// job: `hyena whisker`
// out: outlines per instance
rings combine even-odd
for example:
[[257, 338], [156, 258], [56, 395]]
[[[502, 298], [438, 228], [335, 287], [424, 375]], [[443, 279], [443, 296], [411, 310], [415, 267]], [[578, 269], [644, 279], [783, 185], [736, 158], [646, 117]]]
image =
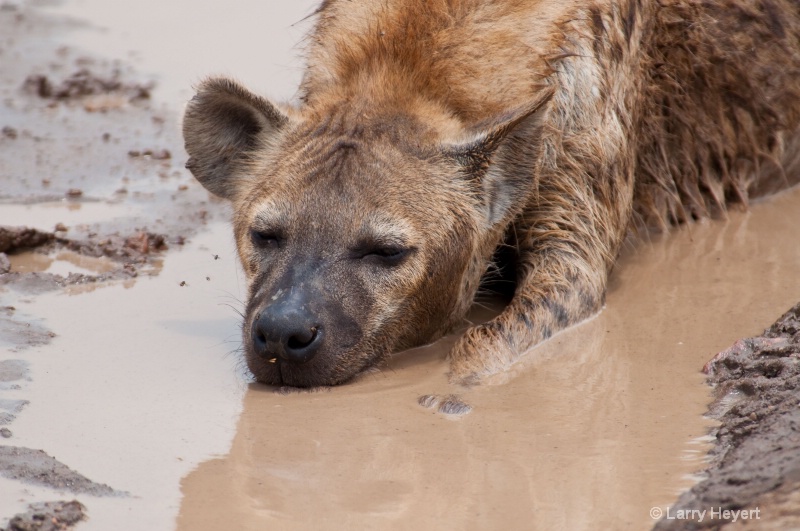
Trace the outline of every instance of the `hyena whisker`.
[[221, 306], [225, 306], [229, 308], [240, 317], [243, 319], [245, 318], [243, 311], [229, 303], [220, 303]]

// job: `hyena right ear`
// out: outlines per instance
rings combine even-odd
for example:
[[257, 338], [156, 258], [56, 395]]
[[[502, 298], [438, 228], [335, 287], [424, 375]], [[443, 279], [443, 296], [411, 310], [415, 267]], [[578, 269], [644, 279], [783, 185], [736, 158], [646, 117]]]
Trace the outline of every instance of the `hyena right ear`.
[[487, 222], [491, 227], [501, 222], [506, 222], [520, 204], [519, 198], [524, 197], [533, 188], [536, 162], [539, 158], [536, 152], [540, 146], [539, 138], [545, 119], [547, 104], [555, 93], [555, 87], [547, 86], [541, 88], [532, 100], [525, 105], [472, 127], [465, 140], [446, 144], [442, 149], [445, 156], [456, 162], [464, 176], [477, 188], [485, 206]]
[[183, 131], [186, 150], [190, 156], [186, 166], [203, 186], [215, 195], [229, 199], [234, 197], [241, 183], [242, 173], [251, 155], [261, 144], [262, 139], [278, 132], [288, 121], [288, 117], [266, 100], [253, 94], [234, 81], [224, 78], [212, 78], [203, 82], [198, 88], [197, 93], [189, 103], [184, 116]]

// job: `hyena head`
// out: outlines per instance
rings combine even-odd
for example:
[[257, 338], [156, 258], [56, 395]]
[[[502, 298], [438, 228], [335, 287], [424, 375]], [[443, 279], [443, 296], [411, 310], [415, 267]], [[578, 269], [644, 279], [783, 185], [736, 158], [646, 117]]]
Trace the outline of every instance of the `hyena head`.
[[186, 110], [184, 128], [189, 169], [209, 191], [232, 202], [236, 244], [250, 286], [242, 330], [246, 362], [258, 381], [278, 385], [311, 386], [340, 384], [394, 352], [434, 340], [460, 322], [470, 305], [481, 277], [510, 220], [518, 214], [532, 188], [534, 177], [531, 131], [541, 122], [536, 111], [550, 97], [548, 92], [523, 109], [462, 132], [459, 139], [448, 138], [412, 114], [344, 105], [284, 111], [227, 79], [214, 79], [204, 82]]

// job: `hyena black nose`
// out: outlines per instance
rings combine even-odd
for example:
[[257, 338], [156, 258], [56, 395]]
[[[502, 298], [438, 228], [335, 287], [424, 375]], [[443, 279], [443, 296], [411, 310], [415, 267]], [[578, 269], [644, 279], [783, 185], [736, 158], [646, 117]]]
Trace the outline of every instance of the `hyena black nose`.
[[322, 343], [322, 328], [311, 315], [298, 308], [286, 308], [279, 306], [274, 308], [269, 307], [263, 310], [253, 323], [252, 328], [252, 336], [253, 346], [257, 354], [272, 359], [276, 357], [289, 362], [302, 363], [309, 361], [316, 355]]

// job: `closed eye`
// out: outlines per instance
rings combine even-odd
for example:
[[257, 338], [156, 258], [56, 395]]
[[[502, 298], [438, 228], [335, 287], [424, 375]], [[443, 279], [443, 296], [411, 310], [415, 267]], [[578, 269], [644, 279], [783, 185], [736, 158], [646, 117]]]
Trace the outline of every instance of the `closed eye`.
[[283, 238], [277, 233], [273, 231], [268, 231], [253, 229], [250, 232], [250, 237], [252, 242], [256, 247], [263, 248], [277, 248], [280, 244]]
[[354, 253], [357, 257], [363, 260], [371, 261], [382, 265], [393, 266], [401, 263], [413, 252], [413, 248], [406, 247], [399, 245], [374, 245], [361, 247]]

